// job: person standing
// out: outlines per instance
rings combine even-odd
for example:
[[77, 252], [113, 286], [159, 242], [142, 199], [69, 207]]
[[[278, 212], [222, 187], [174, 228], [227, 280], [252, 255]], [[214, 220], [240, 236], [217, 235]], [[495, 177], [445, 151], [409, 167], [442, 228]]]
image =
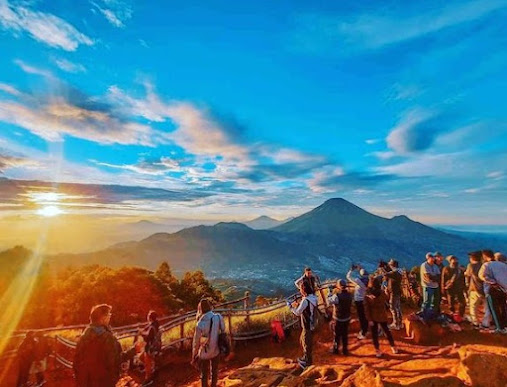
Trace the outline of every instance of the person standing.
[[301, 326], [302, 330], [300, 338], [300, 342], [303, 352], [303, 356], [297, 359], [300, 367], [305, 368], [313, 364], [312, 352], [313, 346], [312, 329], [314, 314], [317, 313], [316, 309], [318, 306], [318, 300], [314, 293], [314, 289], [309, 280], [302, 280], [300, 287], [300, 291], [302, 298], [301, 302], [298, 305], [296, 302], [292, 303], [288, 302], [288, 306], [293, 314], [301, 318]]
[[365, 310], [371, 329], [373, 342], [376, 352], [376, 357], [382, 357], [383, 355], [380, 349], [378, 335], [379, 337], [379, 325], [387, 337], [391, 347], [392, 353], [397, 354], [398, 352], [392, 334], [388, 326], [388, 316], [386, 307], [388, 299], [387, 295], [383, 292], [380, 277], [370, 279], [368, 290], [368, 293], [365, 298]]
[[442, 275], [441, 289], [446, 294], [448, 303], [451, 313], [455, 314], [456, 311], [455, 306], [456, 302], [458, 305], [458, 313], [459, 319], [455, 321], [460, 321], [464, 314], [466, 305], [464, 293], [465, 291], [465, 279], [464, 272], [459, 265], [458, 258], [451, 254], [447, 259], [450, 266], [444, 267]]
[[135, 347], [123, 353], [120, 343], [115, 337], [111, 330], [110, 325], [112, 306], [105, 304], [101, 304], [93, 307], [90, 313], [90, 325], [87, 327], [77, 343], [73, 365], [76, 381], [78, 387], [114, 387], [119, 379], [121, 363], [133, 357], [135, 353]]
[[469, 263], [465, 272], [465, 277], [468, 283], [467, 288], [469, 292], [469, 305], [471, 321], [475, 328], [479, 328], [480, 326], [478, 318], [478, 312], [481, 305], [484, 305], [484, 292], [483, 281], [479, 277], [479, 272], [482, 265], [481, 260], [481, 251], [477, 252], [469, 252]]
[[[357, 336], [358, 339], [361, 340], [365, 339], [368, 331], [368, 321], [365, 314], [364, 307], [364, 298], [366, 294], [368, 282], [368, 274], [365, 269], [361, 268], [359, 266], [353, 265], [349, 271], [346, 276], [347, 280], [354, 284], [355, 287], [354, 292], [354, 302], [360, 323], [360, 331]], [[359, 269], [359, 275], [355, 275]]]
[[17, 353], [19, 368], [18, 377], [16, 387], [23, 387], [27, 386], [28, 382], [30, 369], [35, 359], [35, 350], [36, 346], [35, 335], [33, 331], [28, 331], [25, 336], [18, 349], [17, 348]]
[[347, 281], [343, 280], [339, 280], [337, 284], [340, 290], [337, 294], [332, 294], [332, 288], [329, 289], [328, 299], [328, 303], [333, 306], [334, 336], [334, 341], [332, 351], [333, 354], [339, 354], [340, 341], [342, 344], [342, 352], [344, 356], [348, 356], [349, 353], [348, 348], [348, 331], [351, 315], [352, 296], [347, 289]]
[[431, 253], [426, 253], [426, 262], [423, 263], [420, 268], [421, 282], [423, 293], [423, 301], [421, 311], [426, 319], [429, 315], [434, 316], [437, 312], [437, 302], [440, 298], [439, 279], [440, 281], [440, 271], [438, 267], [435, 263], [435, 256]]
[[145, 368], [145, 378], [143, 386], [152, 385], [155, 371], [155, 365], [156, 356], [161, 352], [161, 338], [159, 329], [160, 325], [158, 321], [158, 314], [154, 311], [150, 311], [147, 316], [148, 324], [140, 333], [145, 342], [145, 348], [142, 357]]
[[212, 305], [209, 299], [204, 298], [199, 302], [197, 315], [200, 316], [194, 333], [192, 349], [192, 364], [197, 365], [201, 372], [201, 383], [202, 387], [207, 387], [209, 382], [210, 370], [211, 368], [211, 387], [216, 387], [218, 382], [218, 370], [220, 354], [219, 341], [219, 337], [220, 333], [225, 333], [225, 323], [223, 318], [220, 314], [212, 312]]
[[384, 276], [387, 280], [387, 290], [389, 297], [389, 305], [393, 320], [392, 324], [388, 327], [391, 329], [399, 330], [403, 327], [402, 318], [401, 304], [402, 284], [402, 279], [403, 277], [402, 272], [399, 268], [398, 260], [391, 259], [388, 263], [388, 265], [391, 270], [385, 272]]
[[507, 264], [503, 262], [494, 260], [495, 258], [494, 253], [490, 250], [483, 250], [482, 255], [485, 262], [479, 272], [479, 278], [484, 281], [484, 291], [486, 295], [486, 300], [496, 327], [496, 332], [501, 333], [507, 333], [506, 325], [507, 323], [506, 297], [507, 291]]
[[444, 289], [440, 287], [441, 281], [442, 283], [442, 275], [445, 265], [445, 261], [443, 256], [442, 253], [441, 253], [437, 251], [433, 254], [435, 258], [435, 264], [438, 268], [440, 272], [440, 275], [438, 281], [439, 287], [439, 291], [436, 295], [435, 302], [435, 311], [436, 315], [440, 315], [441, 311], [441, 309], [442, 299], [446, 299], [446, 293]]

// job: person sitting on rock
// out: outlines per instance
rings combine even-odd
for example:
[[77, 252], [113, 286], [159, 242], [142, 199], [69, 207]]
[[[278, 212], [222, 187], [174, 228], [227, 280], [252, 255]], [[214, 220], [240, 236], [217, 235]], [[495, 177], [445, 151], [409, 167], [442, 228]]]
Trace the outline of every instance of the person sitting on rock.
[[340, 340], [342, 343], [342, 352], [345, 357], [349, 354], [348, 347], [348, 331], [351, 315], [352, 295], [347, 289], [347, 281], [341, 279], [337, 284], [340, 290], [338, 294], [333, 294], [331, 286], [328, 296], [328, 303], [333, 306], [334, 337], [334, 342], [332, 350], [332, 354], [339, 354]]
[[371, 329], [374, 347], [375, 347], [377, 357], [382, 357], [383, 355], [380, 349], [378, 337], [379, 335], [379, 325], [387, 337], [390, 344], [392, 352], [396, 355], [398, 352], [394, 340], [388, 325], [388, 315], [386, 306], [388, 301], [387, 295], [382, 291], [381, 278], [379, 277], [370, 278], [368, 289], [368, 293], [365, 298], [365, 310]]
[[312, 355], [312, 330], [313, 320], [315, 317], [315, 313], [318, 313], [317, 309], [318, 305], [318, 300], [314, 293], [314, 288], [309, 280], [304, 279], [301, 283], [300, 288], [300, 292], [303, 297], [299, 305], [295, 302], [293, 303], [287, 302], [293, 314], [301, 318], [301, 323], [302, 331], [300, 339], [300, 343], [303, 351], [303, 356], [298, 359], [298, 363], [303, 369], [311, 365], [313, 360]]
[[460, 319], [463, 317], [466, 304], [464, 295], [465, 289], [465, 279], [464, 272], [459, 265], [458, 258], [450, 254], [447, 258], [449, 266], [444, 267], [442, 274], [442, 280], [441, 284], [442, 292], [445, 292], [450, 310], [452, 314], [455, 314], [455, 304], [458, 303], [458, 315]]

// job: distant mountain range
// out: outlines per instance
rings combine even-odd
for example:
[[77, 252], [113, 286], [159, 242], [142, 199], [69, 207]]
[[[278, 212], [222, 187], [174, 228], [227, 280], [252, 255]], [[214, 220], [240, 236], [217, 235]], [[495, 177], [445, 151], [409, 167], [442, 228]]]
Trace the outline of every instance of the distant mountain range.
[[272, 218], [268, 216], [261, 216], [259, 217], [247, 222], [244, 222], [244, 224], [251, 228], [255, 230], [270, 229], [283, 224], [293, 219], [294, 218], [290, 218], [285, 220], [277, 220]]
[[[483, 240], [474, 240], [432, 228], [412, 220], [405, 216], [398, 216], [388, 219], [370, 213], [343, 199], [331, 199], [311, 211], [268, 230], [255, 230], [242, 223], [221, 223], [211, 226], [195, 226], [173, 233], [156, 233], [138, 242], [125, 242], [97, 252], [85, 254], [63, 254], [52, 256], [49, 261], [60, 264], [82, 264], [99, 263], [113, 266], [126, 265], [137, 265], [154, 269], [163, 261], [167, 261], [176, 273], [201, 268], [210, 278], [231, 279], [263, 282], [290, 288], [293, 280], [302, 270], [305, 265], [309, 265], [323, 277], [334, 278], [344, 275], [352, 263], [363, 263], [367, 269], [373, 270], [380, 259], [396, 258], [407, 268], [421, 264], [427, 251], [441, 251], [444, 255], [451, 254], [457, 255], [464, 264], [467, 260], [467, 252], [488, 247], [505, 251], [506, 243], [499, 240], [495, 245], [485, 245]], [[270, 223], [268, 219], [261, 217], [257, 225]]]

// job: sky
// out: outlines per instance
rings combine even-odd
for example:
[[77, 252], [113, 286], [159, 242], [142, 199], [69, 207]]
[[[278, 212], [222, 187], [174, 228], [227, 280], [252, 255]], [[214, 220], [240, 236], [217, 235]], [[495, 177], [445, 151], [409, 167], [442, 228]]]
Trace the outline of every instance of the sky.
[[388, 1], [335, 2], [319, 1], [202, 1], [76, 0], [28, 1], [0, 0], [0, 220], [60, 216], [123, 217], [141, 219], [178, 218], [243, 220], [266, 214], [279, 219], [300, 214], [333, 197], [342, 197], [374, 213], [387, 217], [402, 214], [429, 224], [507, 224], [507, 23], [507, 0], [424, 2]]

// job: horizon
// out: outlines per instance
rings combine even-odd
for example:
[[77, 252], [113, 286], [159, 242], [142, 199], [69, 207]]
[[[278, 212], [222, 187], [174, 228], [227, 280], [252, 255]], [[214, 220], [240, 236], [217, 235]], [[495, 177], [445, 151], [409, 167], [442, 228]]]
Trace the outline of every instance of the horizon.
[[176, 7], [166, 4], [162, 12], [132, 0], [78, 2], [71, 8], [60, 2], [47, 3], [4, 0], [0, 4], [0, 48], [7, 54], [0, 66], [0, 221], [18, 216], [47, 219], [79, 215], [133, 219], [152, 218], [154, 213], [169, 218], [245, 221], [263, 215], [281, 219], [301, 214], [332, 197], [342, 197], [371, 212], [387, 217], [402, 214], [426, 224], [506, 224], [507, 117], [499, 88], [507, 77], [506, 28], [502, 21], [507, 14], [507, 0], [496, 1], [407, 4], [399, 1], [389, 5], [280, 3], [231, 4], [219, 2], [221, 11], [199, 0]]

